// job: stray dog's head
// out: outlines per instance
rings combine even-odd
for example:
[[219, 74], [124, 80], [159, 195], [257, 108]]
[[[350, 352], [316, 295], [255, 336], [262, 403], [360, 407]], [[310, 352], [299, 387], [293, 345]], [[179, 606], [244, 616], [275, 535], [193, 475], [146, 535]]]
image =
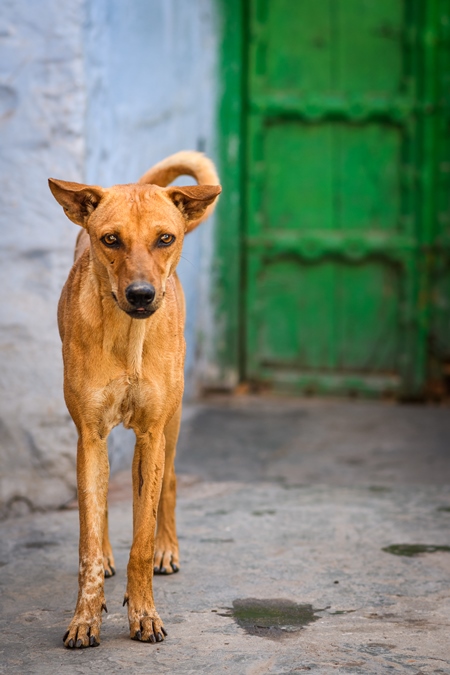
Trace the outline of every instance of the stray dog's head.
[[219, 185], [202, 185], [162, 188], [155, 185], [135, 184], [115, 186], [107, 189], [75, 183], [49, 179], [50, 190], [70, 220], [86, 229], [90, 237], [92, 254], [97, 269], [103, 278], [108, 280], [112, 295], [120, 308], [133, 318], [147, 318], [159, 308], [164, 297], [166, 281], [174, 271], [180, 259], [184, 235], [196, 226], [198, 221], [222, 190]]

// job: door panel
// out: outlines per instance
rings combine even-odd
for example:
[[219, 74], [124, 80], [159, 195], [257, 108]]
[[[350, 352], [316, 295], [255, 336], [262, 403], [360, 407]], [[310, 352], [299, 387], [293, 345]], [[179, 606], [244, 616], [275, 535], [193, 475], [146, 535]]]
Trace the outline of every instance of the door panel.
[[256, 339], [261, 366], [267, 369], [290, 368], [305, 371], [317, 369], [323, 371], [356, 371], [370, 374], [375, 368], [379, 373], [394, 375], [399, 366], [398, 361], [399, 332], [391, 328], [396, 326], [399, 309], [399, 276], [397, 270], [374, 262], [361, 266], [350, 266], [332, 261], [304, 265], [297, 260], [285, 258], [265, 265], [256, 290], [260, 299], [255, 318], [258, 329]]
[[306, 230], [312, 228], [324, 230], [344, 230], [381, 231], [398, 230], [400, 217], [402, 129], [371, 123], [356, 128], [339, 122], [307, 125], [299, 121], [276, 120], [268, 122], [263, 131], [263, 158], [265, 169], [261, 187], [263, 203], [261, 213], [264, 220], [261, 224], [264, 230]]
[[404, 28], [404, 2], [399, 0], [307, 0], [253, 0], [251, 27], [262, 39], [258, 41], [256, 59], [257, 73], [264, 77], [266, 90], [296, 94], [310, 90], [336, 90], [344, 86], [365, 90], [369, 81], [373, 90], [395, 93], [400, 89], [404, 70], [402, 52], [398, 47]]
[[312, 228], [332, 229], [334, 224], [333, 195], [333, 128], [329, 125], [306, 126], [294, 121], [280, 121], [269, 122], [263, 131], [263, 158], [265, 170], [261, 185], [262, 192], [261, 227], [263, 231], [294, 230]]

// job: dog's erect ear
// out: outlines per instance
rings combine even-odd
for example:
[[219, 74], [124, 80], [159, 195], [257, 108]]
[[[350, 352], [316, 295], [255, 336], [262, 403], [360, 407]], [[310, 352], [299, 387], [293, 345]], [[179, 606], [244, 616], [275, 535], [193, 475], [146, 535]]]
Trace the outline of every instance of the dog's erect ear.
[[221, 185], [196, 185], [194, 186], [176, 187], [168, 188], [168, 193], [170, 198], [174, 204], [181, 212], [185, 219], [187, 233], [203, 220], [203, 216], [207, 217], [206, 210], [216, 199], [222, 190]]
[[62, 206], [67, 217], [75, 223], [84, 227], [86, 226], [88, 218], [98, 205], [102, 197], [104, 192], [102, 188], [95, 186], [90, 186], [73, 182], [69, 182], [50, 178], [48, 182], [51, 192], [60, 205]]

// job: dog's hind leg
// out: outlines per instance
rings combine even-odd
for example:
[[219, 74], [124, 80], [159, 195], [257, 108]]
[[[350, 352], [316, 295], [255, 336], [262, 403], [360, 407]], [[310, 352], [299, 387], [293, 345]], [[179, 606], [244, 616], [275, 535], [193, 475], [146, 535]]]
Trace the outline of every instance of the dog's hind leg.
[[115, 575], [115, 566], [113, 553], [109, 538], [108, 515], [108, 506], [106, 506], [104, 520], [103, 539], [102, 543], [103, 557], [104, 577], [108, 578]]
[[165, 451], [165, 468], [157, 518], [157, 530], [155, 544], [154, 574], [170, 574], [178, 571], [180, 567], [178, 541], [176, 531], [175, 509], [176, 505], [176, 479], [174, 463], [181, 418], [181, 404], [170, 421], [166, 426], [165, 433], [166, 446]]

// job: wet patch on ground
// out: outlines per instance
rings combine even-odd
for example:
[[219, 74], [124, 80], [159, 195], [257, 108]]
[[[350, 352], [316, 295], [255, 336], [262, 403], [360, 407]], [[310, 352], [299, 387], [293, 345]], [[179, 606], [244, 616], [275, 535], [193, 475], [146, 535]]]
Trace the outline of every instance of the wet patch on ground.
[[42, 540], [40, 541], [30, 541], [23, 544], [22, 543], [22, 547], [30, 549], [42, 549], [50, 547], [52, 547], [60, 545], [60, 542], [56, 541], [52, 541]]
[[450, 552], [450, 546], [417, 544], [394, 544], [381, 549], [385, 552], [400, 556], [411, 557], [426, 553], [443, 552]]
[[[355, 612], [356, 611], [358, 611], [355, 609], [351, 609], [347, 610], [341, 610], [331, 611], [327, 613], [332, 616], [339, 615], [343, 615]], [[336, 583], [338, 582], [333, 582]]]
[[251, 635], [273, 639], [280, 639], [288, 635], [299, 631], [304, 627], [320, 618], [311, 604], [301, 604], [285, 599], [267, 599], [246, 598], [233, 600], [233, 609], [226, 616], [232, 616], [239, 626]]
[[360, 652], [369, 654], [374, 655], [381, 655], [387, 653], [396, 648], [395, 644], [380, 643], [376, 642], [372, 642], [365, 645], [362, 645], [359, 649]]

